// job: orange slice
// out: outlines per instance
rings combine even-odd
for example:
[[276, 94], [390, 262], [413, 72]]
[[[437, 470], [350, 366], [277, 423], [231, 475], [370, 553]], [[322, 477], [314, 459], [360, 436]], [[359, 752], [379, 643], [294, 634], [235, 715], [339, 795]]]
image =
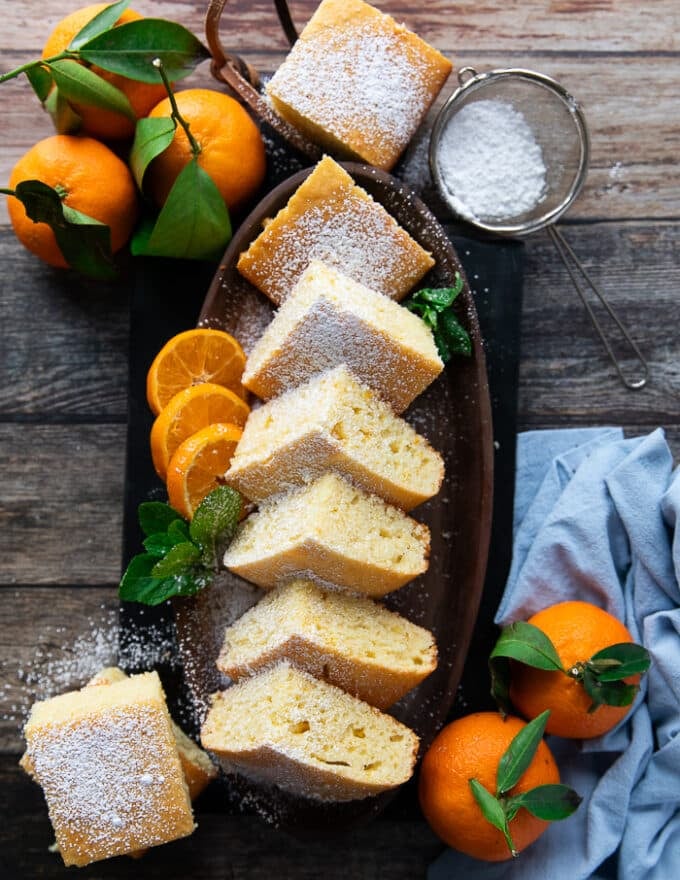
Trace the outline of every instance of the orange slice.
[[152, 460], [156, 470], [161, 479], [165, 479], [171, 457], [183, 441], [202, 428], [215, 423], [226, 423], [243, 426], [250, 410], [247, 404], [233, 391], [222, 386], [211, 383], [204, 383], [184, 389], [174, 396], [157, 417], [153, 424], [150, 437]]
[[179, 513], [187, 519], [191, 519], [196, 508], [209, 492], [223, 484], [223, 477], [229, 466], [231, 459], [242, 434], [241, 428], [233, 424], [216, 423], [201, 429], [182, 442], [175, 451], [169, 463], [167, 474], [167, 487], [169, 503]]
[[245, 364], [245, 355], [238, 341], [231, 335], [221, 330], [205, 328], [186, 330], [171, 338], [156, 355], [147, 374], [147, 400], [154, 414], [158, 415], [176, 393], [191, 386], [207, 382], [230, 388], [245, 400], [247, 393], [240, 382]]

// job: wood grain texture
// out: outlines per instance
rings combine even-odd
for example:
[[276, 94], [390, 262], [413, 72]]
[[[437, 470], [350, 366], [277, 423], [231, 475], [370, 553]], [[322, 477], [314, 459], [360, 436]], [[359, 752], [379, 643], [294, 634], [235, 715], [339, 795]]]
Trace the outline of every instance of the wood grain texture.
[[[663, 427], [677, 459], [680, 455], [680, 335], [677, 331], [677, 304], [680, 285], [680, 131], [680, 5], [674, 0], [641, 3], [635, 0], [469, 0], [420, 3], [393, 0], [377, 4], [453, 58], [456, 67], [471, 65], [480, 70], [519, 65], [559, 78], [584, 106], [592, 137], [591, 165], [586, 186], [567, 216], [563, 232], [628, 325], [651, 365], [648, 388], [635, 394], [622, 388], [545, 233], [527, 239], [519, 396], [519, 429], [621, 424], [630, 436]], [[0, 202], [0, 316], [0, 465], [4, 479], [0, 502], [0, 832], [0, 876], [10, 879], [66, 876], [59, 859], [45, 851], [52, 839], [42, 795], [15, 765], [22, 748], [20, 728], [32, 698], [82, 683], [93, 664], [106, 663], [115, 651], [123, 501], [131, 273], [116, 285], [87, 284], [69, 273], [51, 270], [21, 248], [9, 228], [4, 197]], [[362, 831], [327, 843], [293, 841], [253, 817], [223, 817], [214, 791], [199, 808], [199, 830], [188, 840], [161, 848], [139, 863], [121, 858], [80, 872], [82, 877], [261, 878], [419, 878], [442, 847], [414, 809], [406, 817], [392, 812]], [[230, 0], [221, 25], [224, 44], [264, 72], [274, 70], [288, 49], [270, 0]], [[36, 58], [54, 22], [86, 0], [26, 0], [20, 4], [0, 0], [0, 71]], [[35, 141], [53, 132], [24, 78], [0, 84], [0, 186], [15, 162]], [[443, 220], [449, 217], [428, 176], [427, 149], [432, 113], [397, 170]], [[183, 0], [139, 0], [132, 5], [144, 14], [176, 20], [202, 38], [206, 4]], [[293, 18], [302, 24], [316, 7], [316, 0], [292, 0]], [[207, 63], [182, 85], [214, 87]], [[438, 102], [442, 103], [456, 85], [452, 76]], [[479, 296], [502, 296], [503, 291], [477, 291]]]

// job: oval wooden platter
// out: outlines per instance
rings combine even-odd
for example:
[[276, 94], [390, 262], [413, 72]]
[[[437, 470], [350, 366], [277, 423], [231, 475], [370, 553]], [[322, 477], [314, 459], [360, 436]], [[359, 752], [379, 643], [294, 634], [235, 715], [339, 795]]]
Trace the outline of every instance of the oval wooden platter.
[[[426, 574], [385, 598], [385, 604], [436, 634], [440, 661], [435, 672], [391, 709], [393, 715], [416, 731], [421, 739], [421, 755], [443, 724], [453, 704], [476, 618], [484, 582], [492, 517], [493, 453], [491, 414], [484, 353], [474, 302], [461, 264], [450, 241], [432, 213], [407, 187], [391, 176], [369, 166], [345, 162], [345, 168], [437, 261], [420, 286], [450, 287], [458, 271], [466, 282], [457, 302], [458, 316], [472, 337], [473, 356], [453, 358], [437, 381], [413, 403], [404, 416], [443, 454], [447, 471], [440, 494], [411, 514], [428, 524], [432, 537], [430, 565]], [[229, 684], [214, 667], [225, 626], [240, 616], [262, 594], [257, 588], [226, 572], [217, 584], [197, 597], [176, 602], [177, 631], [187, 685], [195, 704], [199, 723], [208, 709], [211, 694]], [[312, 168], [300, 171], [273, 189], [242, 223], [226, 251], [207, 294], [198, 325], [220, 327], [238, 337], [247, 352], [274, 314], [272, 304], [236, 271], [237, 257], [262, 230], [263, 221], [279, 212]], [[264, 787], [243, 778], [228, 776], [227, 792], [232, 805], [257, 812], [267, 821], [298, 834], [313, 834], [350, 827], [380, 814], [394, 793], [347, 803], [323, 803]]]

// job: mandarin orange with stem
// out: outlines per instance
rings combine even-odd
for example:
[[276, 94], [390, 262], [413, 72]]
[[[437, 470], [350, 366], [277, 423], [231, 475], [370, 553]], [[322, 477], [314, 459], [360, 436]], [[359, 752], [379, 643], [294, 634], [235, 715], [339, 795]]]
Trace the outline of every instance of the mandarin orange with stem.
[[[9, 186], [13, 191], [21, 181], [38, 180], [56, 190], [65, 205], [109, 227], [112, 253], [120, 250], [127, 242], [135, 224], [138, 212], [138, 198], [134, 181], [128, 166], [106, 146], [96, 139], [69, 135], [55, 135], [37, 142], [16, 164], [10, 175]], [[36, 223], [29, 218], [22, 203], [11, 195], [8, 200], [8, 211], [16, 236], [26, 248], [51, 265], [64, 268], [68, 265], [58, 245], [52, 228], [45, 222]]]
[[[603, 734], [611, 729], [630, 711], [631, 705], [620, 706], [601, 704], [591, 710], [593, 701], [577, 677], [578, 670], [596, 653], [613, 645], [633, 643], [633, 637], [625, 625], [612, 615], [591, 603], [580, 601], [568, 601], [553, 605], [533, 615], [526, 621], [542, 631], [554, 645], [564, 671], [539, 669], [515, 661], [511, 662], [510, 700], [517, 711], [526, 718], [531, 718], [546, 709], [551, 710], [546, 732], [569, 738], [592, 738]], [[641, 676], [635, 675], [623, 680], [628, 684], [637, 684]]]
[[[265, 148], [258, 127], [243, 107], [233, 98], [221, 92], [209, 89], [187, 89], [174, 93], [174, 99], [182, 119], [188, 124], [191, 134], [199, 148], [197, 162], [213, 181], [230, 211], [241, 209], [257, 192], [263, 182], [266, 170]], [[178, 175], [195, 155], [183, 126], [177, 125], [173, 140], [168, 147], [151, 162], [145, 175], [144, 188], [158, 206], [162, 207]], [[172, 101], [167, 97], [148, 113], [151, 118], [172, 117]]]
[[[426, 753], [422, 762], [419, 781], [419, 799], [422, 812], [435, 833], [452, 848], [476, 858], [489, 861], [500, 861], [510, 858], [512, 854], [504, 834], [486, 819], [470, 785], [470, 780], [477, 780], [489, 793], [496, 790], [499, 764], [514, 738], [527, 724], [520, 719], [510, 716], [502, 717], [498, 712], [478, 712], [455, 720], [441, 730]], [[529, 765], [508, 795], [514, 796], [543, 785], [559, 784], [559, 771], [553, 756], [545, 742], [541, 740]], [[508, 824], [515, 852], [519, 853], [537, 839], [550, 824], [521, 807]]]
[[[104, 140], [118, 140], [131, 138], [134, 133], [135, 124], [133, 120], [120, 113], [94, 106], [78, 103], [72, 105], [81, 120], [80, 131]], [[128, 99], [137, 118], [145, 117], [166, 93], [165, 87], [160, 81], [158, 84], [141, 82], [93, 66], [91, 70], [124, 93]], [[110, 4], [103, 3], [89, 5], [74, 11], [58, 22], [46, 41], [42, 51], [42, 58], [47, 59], [57, 56], [65, 50], [77, 34], [89, 21]], [[116, 25], [143, 19], [142, 15], [131, 9], [126, 9], [121, 15]]]

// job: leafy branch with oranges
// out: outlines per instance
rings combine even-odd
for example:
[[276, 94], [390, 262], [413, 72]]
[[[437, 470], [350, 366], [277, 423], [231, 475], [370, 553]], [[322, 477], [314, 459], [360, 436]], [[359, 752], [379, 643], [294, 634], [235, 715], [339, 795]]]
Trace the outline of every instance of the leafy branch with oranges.
[[265, 175], [265, 148], [256, 124], [236, 99], [212, 89], [190, 89], [174, 93], [172, 84], [186, 77], [211, 54], [201, 42], [181, 24], [157, 18], [144, 18], [129, 8], [129, 0], [112, 3], [88, 6], [65, 17], [48, 37], [41, 57], [0, 75], [0, 83], [24, 75], [53, 121], [58, 134], [39, 142], [15, 165], [7, 188], [3, 188], [15, 233], [23, 245], [53, 266], [70, 267], [89, 277], [107, 280], [117, 276], [116, 254], [132, 239], [131, 254], [203, 260], [216, 260], [232, 235], [230, 211], [240, 209], [257, 191]]

